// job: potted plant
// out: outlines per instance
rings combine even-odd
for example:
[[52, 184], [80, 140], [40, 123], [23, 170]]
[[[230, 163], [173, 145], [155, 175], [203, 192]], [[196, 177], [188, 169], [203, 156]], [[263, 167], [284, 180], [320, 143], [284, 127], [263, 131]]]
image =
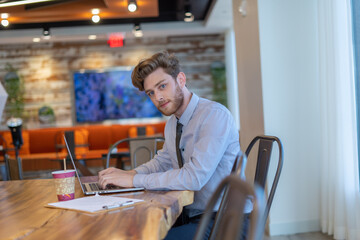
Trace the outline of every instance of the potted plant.
[[7, 74], [5, 75], [3, 83], [4, 83], [4, 87], [8, 95], [7, 103], [5, 107], [5, 113], [11, 117], [20, 118], [24, 117], [23, 116], [24, 104], [24, 86], [23, 82], [18, 73], [18, 71], [10, 64], [8, 62], [5, 68], [7, 72]]
[[55, 116], [54, 112], [52, 108], [48, 106], [42, 106], [39, 110], [38, 112], [39, 118], [40, 123], [45, 124], [51, 124], [55, 122]]

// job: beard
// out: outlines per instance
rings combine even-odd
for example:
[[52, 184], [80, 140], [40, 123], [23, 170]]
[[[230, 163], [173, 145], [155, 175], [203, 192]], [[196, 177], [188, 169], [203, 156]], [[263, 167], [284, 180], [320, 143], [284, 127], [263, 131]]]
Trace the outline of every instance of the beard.
[[[170, 99], [169, 105], [168, 108], [162, 109], [159, 107], [157, 107], [158, 109], [163, 115], [168, 116], [172, 115], [173, 114], [182, 106], [184, 99], [184, 94], [178, 84], [176, 84], [176, 86], [175, 95], [173, 99]], [[162, 101], [159, 105], [159, 106], [164, 103]], [[164, 102], [166, 102], [165, 100]]]

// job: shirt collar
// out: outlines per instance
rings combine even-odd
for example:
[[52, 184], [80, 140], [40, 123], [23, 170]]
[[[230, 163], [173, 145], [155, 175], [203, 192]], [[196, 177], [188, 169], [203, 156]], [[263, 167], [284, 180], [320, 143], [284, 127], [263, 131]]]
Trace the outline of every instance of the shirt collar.
[[179, 121], [183, 126], [187, 125], [191, 118], [199, 101], [199, 97], [194, 93], [192, 93], [192, 96], [190, 101], [184, 112], [180, 118]]

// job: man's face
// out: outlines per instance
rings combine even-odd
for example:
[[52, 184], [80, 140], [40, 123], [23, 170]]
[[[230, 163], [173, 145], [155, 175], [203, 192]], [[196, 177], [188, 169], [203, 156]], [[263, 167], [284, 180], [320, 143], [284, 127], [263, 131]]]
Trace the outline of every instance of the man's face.
[[145, 92], [150, 98], [153, 103], [157, 108], [160, 112], [166, 116], [169, 116], [176, 113], [180, 108], [183, 103], [184, 95], [177, 81], [172, 78], [172, 76], [164, 72], [163, 68], [159, 68], [145, 78], [144, 82], [144, 86]]

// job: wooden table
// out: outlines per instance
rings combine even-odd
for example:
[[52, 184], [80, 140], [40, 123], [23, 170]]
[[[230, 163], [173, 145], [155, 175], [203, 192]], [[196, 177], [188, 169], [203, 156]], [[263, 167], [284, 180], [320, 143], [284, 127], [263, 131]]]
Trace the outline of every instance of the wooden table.
[[[94, 214], [90, 214], [67, 210], [47, 208], [43, 206], [48, 203], [57, 201], [55, 190], [53, 184], [53, 179], [42, 179], [38, 180], [6, 181], [0, 182], [0, 239], [111, 239], [161, 239], [165, 237], [167, 232], [180, 214], [183, 206], [193, 203], [193, 192], [189, 191], [149, 191], [121, 194], [122, 197], [144, 199], [145, 203], [139, 204], [130, 208], [120, 209]], [[84, 196], [77, 181], [76, 186], [75, 198]]]

